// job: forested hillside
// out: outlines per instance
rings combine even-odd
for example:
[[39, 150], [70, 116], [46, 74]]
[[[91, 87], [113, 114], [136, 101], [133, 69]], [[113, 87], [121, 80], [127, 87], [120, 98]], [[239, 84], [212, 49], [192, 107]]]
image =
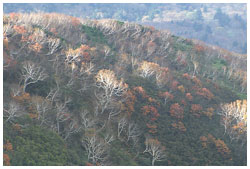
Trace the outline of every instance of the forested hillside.
[[166, 3], [88, 3], [80, 3], [82, 4], [75, 3], [49, 4], [43, 3], [15, 4], [11, 3], [11, 4], [6, 3], [3, 7], [4, 13], [21, 12], [35, 12], [39, 11], [53, 13], [61, 13], [77, 17], [92, 19], [114, 19], [122, 21], [134, 22], [146, 25], [150, 25], [162, 30], [170, 30], [175, 35], [187, 38], [198, 39], [210, 44], [219, 46], [227, 50], [247, 54], [247, 38], [246, 34], [247, 30], [247, 5], [243, 3]]
[[172, 166], [189, 165], [247, 165], [246, 131], [247, 123], [247, 105], [246, 101], [247, 81], [247, 56], [227, 51], [218, 47], [206, 45], [199, 41], [177, 37], [166, 31], [159, 31], [153, 27], [115, 20], [87, 20], [61, 14], [35, 13], [12, 13], [3, 15], [3, 27], [4, 45], [3, 62], [4, 130], [4, 165], [159, 165]]

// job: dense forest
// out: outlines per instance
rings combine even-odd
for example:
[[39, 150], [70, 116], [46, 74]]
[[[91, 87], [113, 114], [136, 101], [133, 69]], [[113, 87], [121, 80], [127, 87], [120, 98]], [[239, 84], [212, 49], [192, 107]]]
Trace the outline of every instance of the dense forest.
[[221, 48], [205, 44], [199, 41], [178, 37], [167, 31], [161, 31], [149, 26], [109, 19], [97, 20], [82, 19], [62, 14], [52, 13], [11, 13], [3, 15], [3, 49], [3, 112], [4, 116], [3, 131], [3, 157], [4, 165], [20, 166], [25, 165], [66, 165], [83, 166], [98, 165], [145, 166], [152, 165], [175, 166], [203, 166], [207, 165], [236, 166], [247, 165], [247, 146], [246, 142], [247, 128], [247, 94], [247, 55], [233, 53]]
[[34, 12], [41, 11], [47, 13], [62, 13], [64, 14], [87, 19], [114, 19], [124, 21], [135, 22], [144, 25], [150, 25], [162, 30], [170, 30], [175, 35], [187, 38], [198, 39], [210, 44], [218, 46], [234, 52], [247, 54], [247, 38], [246, 34], [247, 30], [247, 9], [246, 4], [232, 3], [178, 3], [115, 3], [107, 4], [103, 3], [99, 4], [91, 3], [73, 4], [69, 3], [55, 4], [42, 4], [38, 3], [24, 4], [10, 4], [6, 3], [3, 7], [4, 13], [19, 12]]

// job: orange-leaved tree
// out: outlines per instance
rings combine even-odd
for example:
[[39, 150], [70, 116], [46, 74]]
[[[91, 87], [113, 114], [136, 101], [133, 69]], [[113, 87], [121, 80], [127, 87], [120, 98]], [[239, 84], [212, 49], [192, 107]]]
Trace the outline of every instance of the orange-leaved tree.
[[193, 114], [194, 115], [197, 117], [200, 117], [201, 114], [203, 109], [201, 105], [199, 104], [192, 104], [191, 107], [191, 111]]
[[174, 117], [178, 119], [180, 119], [184, 118], [184, 112], [183, 108], [178, 104], [180, 103], [174, 103], [176, 104], [172, 104], [170, 108], [170, 114], [173, 118]]

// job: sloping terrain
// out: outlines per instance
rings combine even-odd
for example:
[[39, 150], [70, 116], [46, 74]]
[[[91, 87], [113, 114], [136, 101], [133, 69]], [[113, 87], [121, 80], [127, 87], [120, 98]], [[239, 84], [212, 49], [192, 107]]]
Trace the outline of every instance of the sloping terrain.
[[216, 45], [231, 51], [247, 54], [247, 39], [246, 35], [247, 29], [247, 9], [246, 4], [241, 3], [163, 3], [112, 3], [110, 4], [100, 3], [60, 4], [32, 3], [21, 4], [5, 3], [3, 7], [4, 13], [19, 12], [25, 11], [26, 12], [31, 12], [42, 11], [46, 13], [61, 13], [77, 17], [92, 19], [114, 19], [122, 21], [134, 22], [153, 26], [158, 29], [169, 30], [175, 35], [187, 38], [198, 39], [210, 44]]
[[[83, 20], [73, 17], [54, 13], [50, 14], [33, 13], [29, 14], [14, 13], [4, 16], [4, 78], [4, 165], [11, 165], [246, 165], [246, 101], [246, 67], [246, 55], [232, 53], [217, 47], [206, 45], [198, 41], [186, 39], [174, 36], [168, 32], [156, 30], [152, 27], [147, 27], [137, 24], [112, 20]], [[232, 112], [236, 108], [235, 112], [242, 110], [240, 115]]]

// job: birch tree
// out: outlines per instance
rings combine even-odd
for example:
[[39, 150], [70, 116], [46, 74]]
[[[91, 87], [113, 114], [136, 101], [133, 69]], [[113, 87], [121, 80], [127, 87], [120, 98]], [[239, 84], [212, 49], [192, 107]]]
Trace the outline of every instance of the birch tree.
[[23, 66], [22, 72], [22, 76], [24, 81], [23, 86], [23, 92], [27, 91], [26, 90], [26, 87], [31, 84], [37, 83], [38, 81], [42, 81], [46, 79], [49, 76], [45, 73], [44, 69], [34, 63], [30, 62], [25, 62]]
[[81, 112], [80, 116], [81, 122], [81, 124], [84, 130], [88, 129], [94, 126], [96, 122], [95, 119], [90, 117], [89, 114], [90, 114], [88, 110], [83, 110], [85, 111]]
[[52, 108], [50, 103], [49, 101], [42, 98], [42, 97], [36, 96], [38, 97], [34, 97], [33, 96], [32, 101], [36, 109], [36, 111], [38, 115], [38, 119], [40, 122], [40, 126], [41, 126], [48, 123], [49, 119], [48, 118], [48, 111]]
[[104, 141], [100, 139], [98, 139], [96, 135], [92, 135], [94, 136], [89, 136], [84, 138], [82, 141], [82, 143], [84, 147], [87, 152], [88, 156], [88, 160], [92, 160], [90, 161], [94, 164], [100, 163], [100, 164], [104, 163], [107, 158], [108, 154], [108, 152], [107, 154], [108, 148]]
[[73, 119], [73, 120], [70, 121], [70, 122], [66, 127], [65, 131], [64, 140], [67, 140], [70, 136], [71, 135], [75, 133], [78, 133], [79, 132], [81, 128], [78, 126], [77, 121]]
[[13, 84], [12, 86], [11, 84], [11, 93], [12, 97], [20, 96], [22, 93], [22, 89], [23, 91], [22, 87], [18, 86], [20, 85]]
[[47, 55], [51, 55], [58, 51], [60, 49], [61, 43], [60, 39], [56, 38], [49, 38], [47, 42], [48, 44], [47, 43], [49, 51], [47, 54]]
[[3, 117], [4, 117], [7, 119], [4, 121], [8, 122], [13, 123], [16, 119], [17, 118], [21, 116], [22, 115], [22, 111], [21, 107], [18, 103], [11, 101], [7, 106], [3, 107], [3, 113], [4, 111]]
[[130, 139], [135, 138], [141, 135], [141, 131], [138, 126], [135, 122], [131, 122], [128, 124], [127, 135], [127, 143]]
[[103, 69], [99, 71], [95, 77], [96, 85], [97, 88], [100, 89], [99, 93], [95, 93], [96, 96], [99, 102], [99, 106], [101, 110], [100, 109], [100, 114], [101, 114], [108, 108], [109, 104], [113, 101], [114, 97], [119, 97], [123, 95], [127, 90], [128, 86], [127, 84], [123, 82], [123, 79], [119, 80], [116, 77], [113, 71], [105, 69]]
[[118, 121], [118, 126], [117, 130], [118, 134], [118, 138], [120, 138], [121, 133], [124, 131], [127, 124], [127, 119], [124, 117], [122, 118]]
[[67, 112], [67, 104], [71, 102], [71, 99], [67, 98], [63, 103], [56, 103], [56, 112], [57, 110], [56, 117], [56, 125], [57, 133], [60, 134], [60, 123], [67, 121], [70, 117], [70, 116]]
[[225, 133], [226, 133], [230, 136], [231, 140], [241, 140], [243, 144], [246, 142], [247, 130], [247, 101], [245, 100], [236, 100], [235, 102], [223, 104], [221, 106], [221, 110], [218, 114], [222, 116], [221, 122], [224, 127]]
[[150, 154], [152, 158], [151, 163], [153, 167], [155, 163], [157, 161], [162, 161], [166, 158], [165, 151], [165, 147], [163, 147], [157, 139], [155, 139], [147, 138], [145, 142], [146, 149], [145, 150], [143, 153], [148, 153]]

